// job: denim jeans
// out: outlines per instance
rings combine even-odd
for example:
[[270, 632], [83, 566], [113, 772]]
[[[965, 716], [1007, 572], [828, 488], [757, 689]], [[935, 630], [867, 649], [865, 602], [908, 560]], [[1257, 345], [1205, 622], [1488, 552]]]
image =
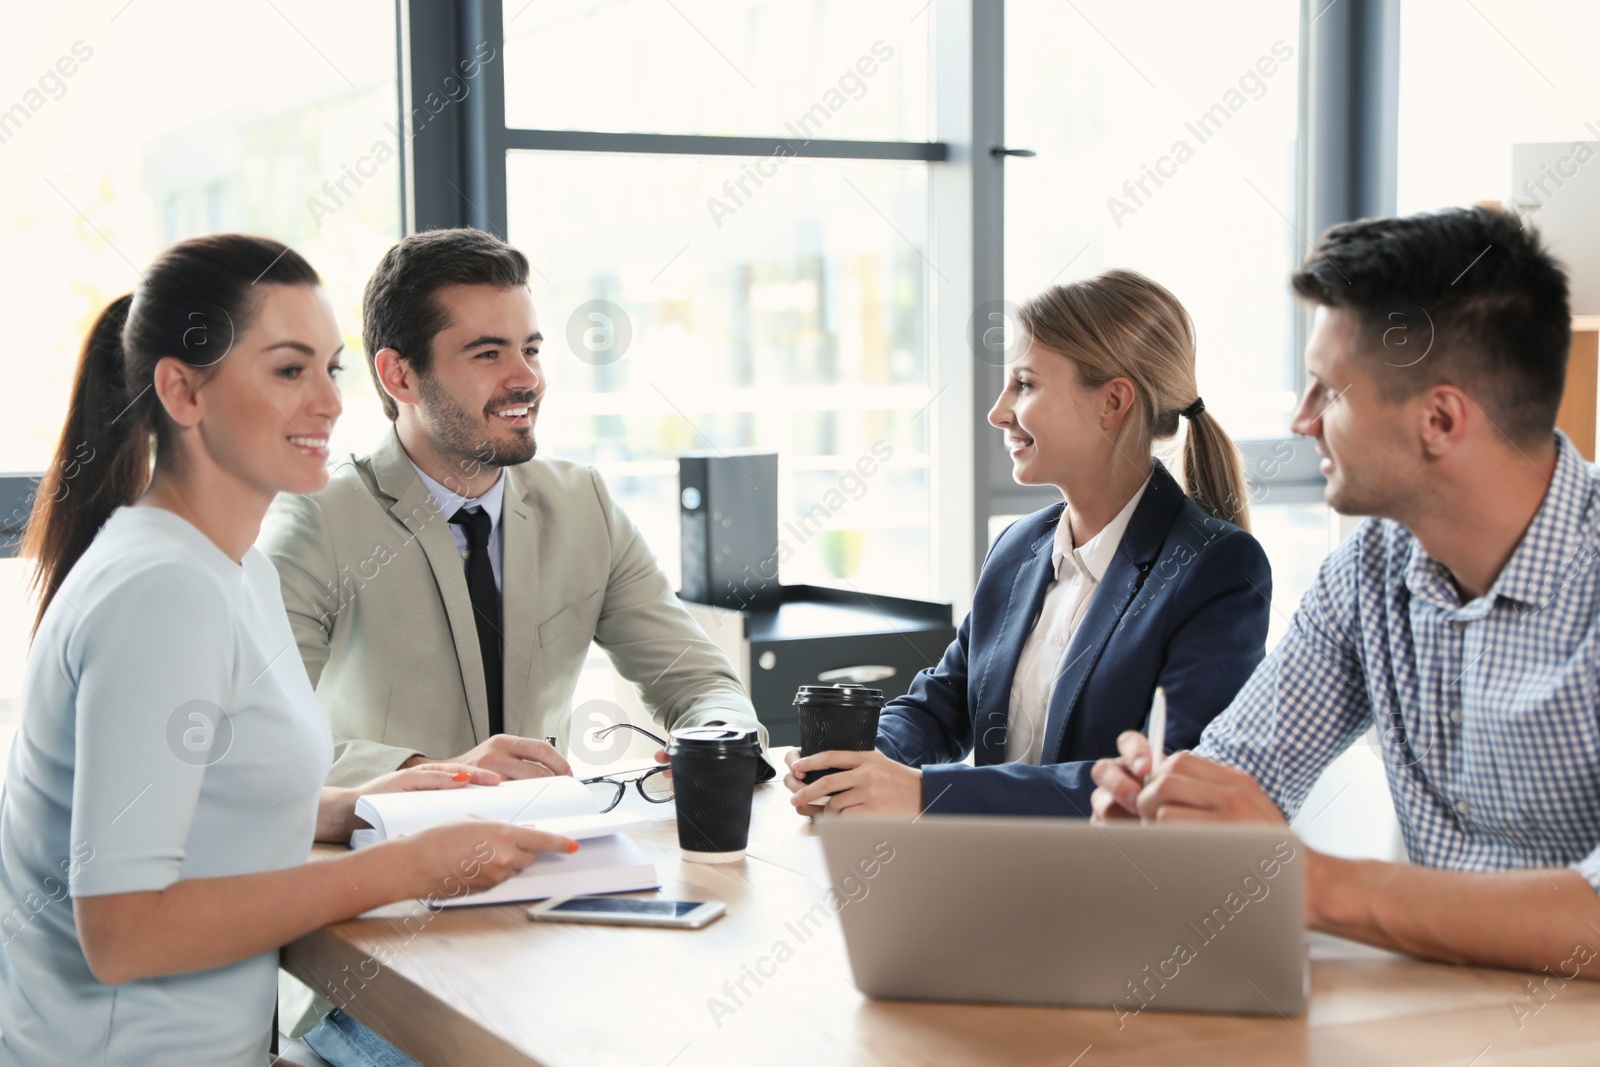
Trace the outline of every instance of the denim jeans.
[[336, 1008], [302, 1039], [317, 1055], [334, 1067], [421, 1067], [417, 1062], [396, 1048], [368, 1027]]

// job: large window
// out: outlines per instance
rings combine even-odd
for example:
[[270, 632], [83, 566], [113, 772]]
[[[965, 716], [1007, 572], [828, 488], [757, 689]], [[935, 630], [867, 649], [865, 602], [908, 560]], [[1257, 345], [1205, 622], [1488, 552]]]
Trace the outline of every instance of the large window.
[[[110, 300], [133, 289], [142, 268], [166, 245], [193, 235], [239, 229], [279, 237], [303, 253], [322, 274], [352, 358], [360, 360], [360, 289], [382, 251], [399, 236], [400, 216], [394, 5], [386, 0], [346, 0], [337, 4], [276, 0], [271, 4], [220, 4], [196, 0], [121, 5], [29, 4], [10, 9], [0, 48], [0, 218], [0, 318], [7, 323], [6, 380], [0, 392], [0, 471], [37, 472], [47, 465], [60, 428], [79, 345], [92, 320]], [[0, 573], [0, 701], [18, 694], [31, 612], [22, 606], [23, 562], [7, 558]], [[334, 447], [366, 449], [377, 409], [366, 375], [345, 375], [346, 409]]]
[[[541, 415], [540, 444], [556, 455], [596, 463], [672, 576], [678, 575], [677, 455], [701, 449], [778, 451], [781, 520], [796, 520], [822, 505], [826, 525], [793, 524], [781, 576], [786, 583], [856, 581], [874, 590], [926, 596], [930, 584], [927, 420], [917, 416], [931, 398], [925, 321], [926, 267], [918, 252], [925, 239], [927, 200], [926, 164], [793, 160], [719, 229], [707, 216], [706, 203], [740, 172], [740, 160], [675, 157], [516, 154], [509, 163], [511, 238], [541, 267], [533, 288], [544, 331], [556, 340], [546, 364], [551, 393]], [[870, 479], [853, 472], [863, 456], [877, 470]]]
[[[516, 147], [506, 159], [508, 237], [531, 257], [551, 393], [539, 421], [541, 450], [596, 464], [674, 579], [680, 567], [676, 456], [690, 451], [777, 451], [780, 527], [805, 533], [783, 537], [782, 582], [839, 584], [918, 597], [933, 593], [929, 405], [938, 387], [930, 354], [929, 163], [919, 158], [882, 159], [886, 143], [928, 147], [930, 19], [921, 0], [862, 4], [832, 0], [686, 0], [505, 7], [506, 125], [523, 130], [638, 135], [604, 142], [605, 152]], [[661, 134], [767, 138], [758, 149], [728, 141], [690, 145], [659, 138]], [[594, 64], [592, 43], [606, 40], [610, 60]], [[838, 142], [824, 158], [806, 151], [820, 141]], [[857, 473], [864, 456], [874, 475]]]
[[1300, 47], [1299, 5], [1281, 0], [1245, 0], [1220, 6], [1171, 0], [1133, 5], [1107, 0], [1014, 0], [1006, 5], [1006, 134], [1009, 144], [1038, 151], [1037, 158], [1009, 160], [1005, 169], [1005, 288], [1013, 300], [1114, 267], [1138, 269], [1172, 290], [1190, 311], [1196, 325], [1200, 390], [1209, 408], [1235, 437], [1283, 436], [1294, 396], [1294, 311], [1286, 279], [1303, 252], [1295, 223]]

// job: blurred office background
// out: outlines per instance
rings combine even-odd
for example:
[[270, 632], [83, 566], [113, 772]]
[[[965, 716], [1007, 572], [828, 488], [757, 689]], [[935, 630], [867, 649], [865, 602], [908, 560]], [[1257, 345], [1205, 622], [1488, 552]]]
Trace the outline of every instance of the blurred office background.
[[[1285, 282], [1321, 228], [1346, 218], [1511, 198], [1512, 145], [1598, 138], [1600, 8], [1573, 0], [1146, 0], [872, 0], [238, 0], [92, 0], [13, 9], [0, 53], [0, 316], [6, 324], [0, 471], [37, 474], [50, 461], [78, 345], [93, 316], [167, 243], [203, 232], [244, 229], [282, 238], [321, 271], [351, 352], [335, 452], [367, 452], [386, 426], [360, 360], [361, 286], [384, 249], [410, 228], [470, 224], [501, 232], [530, 256], [550, 389], [537, 431], [543, 452], [596, 464], [676, 581], [679, 563], [676, 456], [690, 449], [778, 451], [780, 522], [825, 507], [826, 527], [791, 544], [782, 580], [948, 600], [963, 613], [984, 548], [1007, 521], [1050, 500], [1012, 485], [998, 434], [982, 423], [1001, 376], [971, 340], [999, 303], [1119, 265], [1145, 271], [1172, 289], [1195, 316], [1202, 396], [1246, 448], [1255, 502], [1251, 517], [1274, 565], [1274, 642], [1343, 526], [1323, 506], [1309, 447], [1287, 437], [1306, 325]], [[1348, 854], [1389, 855], [1395, 844], [1376, 749], [1359, 745], [1319, 787], [1300, 822], [1312, 840]], [[0, 559], [0, 719], [14, 720], [30, 617], [20, 560]], [[597, 654], [580, 698], [608, 696], [606, 662]], [[891, 455], [870, 478], [846, 476], [862, 455]]]

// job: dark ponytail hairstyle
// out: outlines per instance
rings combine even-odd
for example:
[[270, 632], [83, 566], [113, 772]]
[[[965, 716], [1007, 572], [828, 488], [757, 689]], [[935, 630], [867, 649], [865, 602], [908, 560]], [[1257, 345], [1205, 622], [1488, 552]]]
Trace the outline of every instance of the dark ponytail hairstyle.
[[37, 489], [20, 554], [35, 561], [29, 589], [39, 597], [35, 631], [64, 579], [116, 508], [133, 503], [148, 485], [154, 461], [168, 432], [167, 420], [153, 389], [155, 367], [168, 355], [196, 368], [214, 367], [248, 327], [259, 305], [255, 284], [319, 285], [319, 276], [301, 256], [276, 239], [228, 233], [187, 240], [164, 251], [146, 271], [134, 293], [117, 298], [97, 317], [81, 349], [71, 390], [68, 414], [51, 464]]

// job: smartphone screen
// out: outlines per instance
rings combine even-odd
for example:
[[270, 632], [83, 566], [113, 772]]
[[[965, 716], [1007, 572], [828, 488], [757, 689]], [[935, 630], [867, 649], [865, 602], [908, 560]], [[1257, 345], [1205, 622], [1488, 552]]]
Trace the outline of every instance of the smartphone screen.
[[548, 914], [623, 914], [662, 918], [676, 918], [685, 916], [701, 906], [703, 902], [648, 899], [599, 897], [575, 897], [549, 909]]

